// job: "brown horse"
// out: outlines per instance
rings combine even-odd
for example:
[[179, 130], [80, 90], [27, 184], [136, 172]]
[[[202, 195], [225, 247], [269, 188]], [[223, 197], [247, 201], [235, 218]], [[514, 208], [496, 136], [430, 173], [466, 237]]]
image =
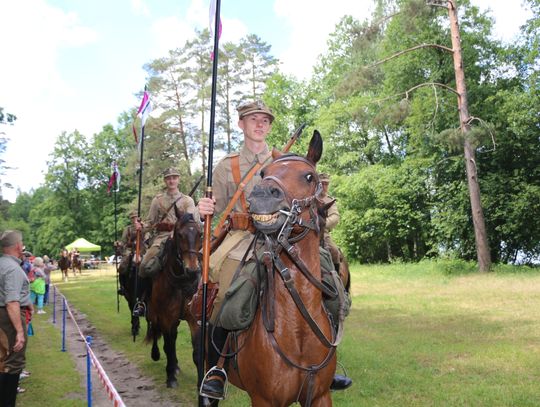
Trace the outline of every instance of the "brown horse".
[[193, 360], [196, 364], [196, 351], [198, 328], [196, 321], [189, 310], [188, 304], [196, 290], [201, 273], [200, 261], [200, 252], [202, 244], [200, 224], [194, 219], [192, 214], [181, 214], [175, 206], [177, 219], [172, 237], [166, 242], [163, 268], [153, 280], [152, 285], [152, 291], [147, 314], [148, 328], [146, 339], [148, 343], [152, 341], [151, 357], [155, 361], [161, 359], [157, 341], [163, 335], [164, 342], [163, 349], [167, 358], [166, 370], [167, 378], [167, 387], [178, 387], [176, 375], [179, 371], [176, 349], [177, 330], [181, 320], [185, 320], [189, 325], [192, 337]]
[[[351, 283], [350, 278], [350, 272], [348, 262], [341, 249], [338, 247], [339, 268], [338, 273], [347, 292], [350, 294], [350, 287]], [[321, 231], [323, 231], [326, 224], [326, 219], [328, 216], [328, 211], [331, 206], [336, 203], [334, 198], [333, 200], [325, 204], [319, 202], [318, 208], [317, 209], [319, 217], [319, 226]], [[326, 248], [324, 242], [324, 235], [322, 232], [320, 235], [320, 246]]]
[[76, 276], [77, 269], [79, 271], [79, 275], [82, 275], [82, 264], [78, 250], [75, 249], [75, 250], [70, 253], [70, 258], [71, 268], [74, 276]]
[[237, 353], [235, 363], [230, 363], [229, 376], [232, 383], [248, 392], [253, 406], [288, 406], [296, 402], [304, 406], [332, 406], [330, 387], [336, 367], [336, 342], [331, 322], [323, 307], [323, 293], [326, 289], [321, 283], [321, 274], [319, 250], [319, 225], [316, 205], [322, 189], [316, 167], [322, 153], [322, 137], [315, 130], [306, 157], [284, 155], [274, 150], [273, 155], [274, 161], [261, 172], [262, 180], [253, 190], [249, 198], [250, 208], [256, 229], [264, 234], [265, 254], [262, 260], [266, 267], [266, 289], [253, 322], [249, 329], [238, 334], [237, 345], [233, 347]]
[[60, 258], [58, 262], [58, 266], [62, 273], [63, 282], [64, 281], [68, 282], [68, 272], [70, 265], [70, 261], [68, 251], [64, 249], [60, 254]]

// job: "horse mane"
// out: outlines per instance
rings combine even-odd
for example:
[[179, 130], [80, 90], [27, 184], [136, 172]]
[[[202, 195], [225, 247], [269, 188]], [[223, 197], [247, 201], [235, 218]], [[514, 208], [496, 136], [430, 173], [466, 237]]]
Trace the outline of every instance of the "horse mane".
[[189, 221], [194, 221], [194, 217], [192, 213], [185, 213], [181, 216], [180, 220], [180, 224], [183, 225], [186, 223], [191, 222]]

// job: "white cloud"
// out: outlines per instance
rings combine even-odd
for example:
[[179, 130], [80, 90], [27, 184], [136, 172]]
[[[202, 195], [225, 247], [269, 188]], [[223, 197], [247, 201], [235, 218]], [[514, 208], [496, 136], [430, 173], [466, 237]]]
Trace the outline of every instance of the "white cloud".
[[[48, 5], [44, 0], [29, 0], [22, 2], [3, 2], [0, 17], [0, 38], [4, 38], [2, 54], [9, 57], [0, 66], [1, 106], [18, 117], [16, 125], [3, 129], [10, 139], [5, 155], [6, 165], [13, 168], [3, 178], [25, 191], [39, 184], [45, 165], [45, 157], [51, 149], [55, 138], [61, 131], [58, 117], [51, 117], [50, 111], [62, 111], [59, 105], [62, 98], [73, 96], [74, 92], [61, 77], [57, 65], [59, 50], [63, 47], [79, 47], [98, 40], [98, 35], [92, 30], [81, 25], [76, 14], [66, 13], [59, 9]], [[4, 197], [14, 200], [14, 191], [4, 190]]]
[[[183, 46], [187, 40], [195, 38], [195, 28], [202, 30], [210, 27], [208, 3], [201, 0], [193, 0], [190, 4], [186, 12], [186, 17], [182, 19], [177, 16], [172, 16], [159, 19], [152, 23], [151, 29], [156, 45], [154, 55], [156, 57], [166, 55], [169, 50]], [[237, 19], [229, 19], [221, 16], [223, 31], [220, 39], [220, 43], [227, 42], [237, 42], [248, 33], [247, 26], [241, 21]]]
[[279, 58], [283, 63], [283, 70], [300, 78], [306, 78], [311, 74], [313, 65], [317, 62], [317, 57], [325, 51], [328, 35], [335, 30], [335, 26], [344, 15], [349, 14], [361, 21], [369, 15], [371, 6], [368, 2], [359, 0], [337, 0], [319, 3], [315, 6], [313, 0], [275, 0], [274, 9], [277, 16], [283, 19], [291, 31], [288, 48]]
[[495, 20], [495, 37], [507, 41], [512, 40], [519, 32], [520, 25], [524, 24], [526, 20], [531, 14], [530, 9], [524, 7], [521, 0], [507, 1], [479, 0], [472, 0], [472, 3], [478, 6], [482, 11], [489, 10], [491, 11], [491, 15]]
[[149, 9], [144, 0], [131, 0], [131, 7], [135, 15], [141, 15], [146, 16], [150, 15], [150, 13]]

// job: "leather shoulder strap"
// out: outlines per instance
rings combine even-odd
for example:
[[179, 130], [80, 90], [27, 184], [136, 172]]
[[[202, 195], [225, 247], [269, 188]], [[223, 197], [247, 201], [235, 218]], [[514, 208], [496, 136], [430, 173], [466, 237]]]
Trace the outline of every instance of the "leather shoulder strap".
[[[242, 181], [241, 177], [240, 168], [240, 157], [241, 156], [237, 155], [232, 157], [231, 162], [231, 167], [234, 181], [238, 189], [240, 189], [240, 185]], [[247, 211], [247, 203], [245, 193], [242, 188], [240, 196], [240, 200], [243, 212], [246, 213]], [[250, 182], [247, 179], [246, 182]]]
[[216, 238], [220, 235], [225, 223], [235, 204], [240, 197], [243, 192], [245, 187], [256, 173], [271, 157], [271, 156], [262, 164], [258, 162], [253, 165], [249, 171], [240, 182], [237, 186], [237, 190], [229, 202], [213, 232], [213, 236]]

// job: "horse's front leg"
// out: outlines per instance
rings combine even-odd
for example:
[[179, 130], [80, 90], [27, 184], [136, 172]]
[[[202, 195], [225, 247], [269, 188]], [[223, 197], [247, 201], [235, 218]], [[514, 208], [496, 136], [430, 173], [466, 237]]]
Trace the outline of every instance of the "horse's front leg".
[[167, 387], [171, 388], [175, 388], [179, 385], [176, 378], [176, 374], [179, 373], [179, 369], [178, 362], [176, 354], [176, 350], [177, 328], [175, 327], [168, 332], [163, 335], [164, 342], [164, 346], [163, 348], [167, 358], [166, 372], [167, 376]]

